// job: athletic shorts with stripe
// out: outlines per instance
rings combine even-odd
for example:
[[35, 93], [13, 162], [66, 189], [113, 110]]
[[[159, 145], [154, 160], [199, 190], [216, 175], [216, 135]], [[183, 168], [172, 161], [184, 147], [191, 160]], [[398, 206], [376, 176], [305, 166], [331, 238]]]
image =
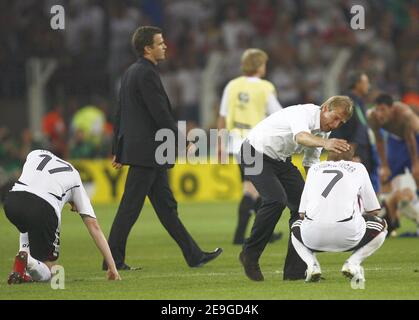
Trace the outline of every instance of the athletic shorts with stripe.
[[[366, 231], [363, 237], [359, 243], [354, 247], [345, 251], [353, 251], [358, 249], [364, 246], [371, 241], [382, 232], [387, 229], [387, 224], [385, 220], [375, 215], [366, 213], [363, 217], [366, 223]], [[303, 220], [301, 219], [296, 220], [291, 227], [291, 231], [296, 238], [302, 243], [304, 243], [302, 240], [300, 227]], [[314, 252], [321, 252], [321, 251], [308, 248]]]

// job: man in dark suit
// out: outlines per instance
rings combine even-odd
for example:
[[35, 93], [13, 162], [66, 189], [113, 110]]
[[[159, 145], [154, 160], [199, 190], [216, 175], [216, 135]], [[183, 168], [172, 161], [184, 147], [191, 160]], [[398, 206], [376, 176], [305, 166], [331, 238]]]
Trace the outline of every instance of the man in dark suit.
[[161, 142], [155, 140], [156, 132], [161, 129], [170, 129], [176, 136], [176, 145], [179, 138], [177, 125], [171, 113], [171, 104], [158, 75], [157, 63], [165, 58], [166, 45], [162, 36], [162, 30], [155, 27], [145, 26], [137, 29], [132, 38], [132, 45], [140, 58], [128, 68], [123, 76], [120, 91], [118, 108], [114, 125], [113, 158], [112, 163], [113, 167], [118, 169], [123, 165], [130, 165], [128, 173], [123, 196], [110, 232], [109, 243], [116, 265], [118, 269], [128, 270], [133, 269], [125, 264], [125, 252], [128, 235], [139, 215], [144, 203], [146, 196], [148, 196], [162, 224], [179, 246], [189, 267], [198, 267], [214, 259], [223, 251], [220, 247], [209, 253], [202, 251], [183, 225], [178, 216], [177, 203], [169, 186], [167, 170], [175, 164], [163, 164], [156, 160], [156, 150]]

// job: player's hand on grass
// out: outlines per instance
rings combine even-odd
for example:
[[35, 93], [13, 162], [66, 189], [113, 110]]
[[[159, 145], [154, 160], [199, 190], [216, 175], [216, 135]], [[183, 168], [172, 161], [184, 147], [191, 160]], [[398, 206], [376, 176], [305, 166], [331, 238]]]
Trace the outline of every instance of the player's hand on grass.
[[116, 169], [120, 169], [122, 166], [122, 164], [117, 162], [116, 161], [116, 156], [113, 156], [112, 161], [112, 167]]
[[382, 165], [379, 170], [379, 174], [381, 182], [384, 183], [388, 182], [388, 178], [389, 179], [391, 175], [391, 171], [388, 165]]
[[349, 151], [351, 147], [350, 146], [347, 142], [346, 140], [333, 138], [331, 139], [327, 139], [324, 146], [324, 149], [328, 151], [332, 151], [338, 153]]
[[110, 280], [121, 280], [121, 278], [117, 270], [116, 269], [114, 270], [108, 269], [107, 274], [107, 279]]

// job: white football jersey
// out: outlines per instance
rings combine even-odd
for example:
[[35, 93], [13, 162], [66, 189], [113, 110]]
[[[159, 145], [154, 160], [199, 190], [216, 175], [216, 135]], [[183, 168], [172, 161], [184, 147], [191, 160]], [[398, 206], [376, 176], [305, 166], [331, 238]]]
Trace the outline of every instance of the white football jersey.
[[299, 212], [305, 213], [306, 217], [301, 225], [301, 234], [304, 244], [310, 248], [325, 251], [343, 251], [354, 247], [362, 238], [365, 233], [366, 225], [362, 213], [381, 209], [380, 205], [371, 183], [368, 173], [363, 164], [349, 161], [325, 161], [312, 166], [309, 170], [300, 203]]
[[32, 193], [46, 200], [55, 210], [60, 224], [61, 220], [61, 212], [64, 205], [68, 202], [74, 202], [80, 214], [87, 215], [93, 218], [96, 218], [95, 214], [86, 191], [83, 186], [79, 173], [71, 164], [61, 159], [50, 152], [45, 150], [34, 150], [28, 154], [22, 173], [18, 180], [13, 187], [11, 191], [24, 191]]

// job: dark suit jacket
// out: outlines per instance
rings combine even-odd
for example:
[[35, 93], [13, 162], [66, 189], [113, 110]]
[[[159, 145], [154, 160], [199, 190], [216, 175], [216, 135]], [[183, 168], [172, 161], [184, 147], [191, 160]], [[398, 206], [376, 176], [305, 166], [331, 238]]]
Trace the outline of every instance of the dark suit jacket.
[[173, 167], [173, 164], [160, 165], [156, 162], [155, 155], [156, 148], [163, 142], [154, 140], [157, 130], [165, 128], [170, 130], [175, 134], [177, 146], [178, 131], [176, 122], [171, 112], [171, 107], [169, 99], [160, 80], [157, 67], [150, 61], [141, 57], [127, 69], [123, 76], [119, 96], [119, 101], [114, 123], [114, 135], [113, 140], [112, 153], [116, 156], [117, 162], [128, 165], [137, 165], [149, 167]]

